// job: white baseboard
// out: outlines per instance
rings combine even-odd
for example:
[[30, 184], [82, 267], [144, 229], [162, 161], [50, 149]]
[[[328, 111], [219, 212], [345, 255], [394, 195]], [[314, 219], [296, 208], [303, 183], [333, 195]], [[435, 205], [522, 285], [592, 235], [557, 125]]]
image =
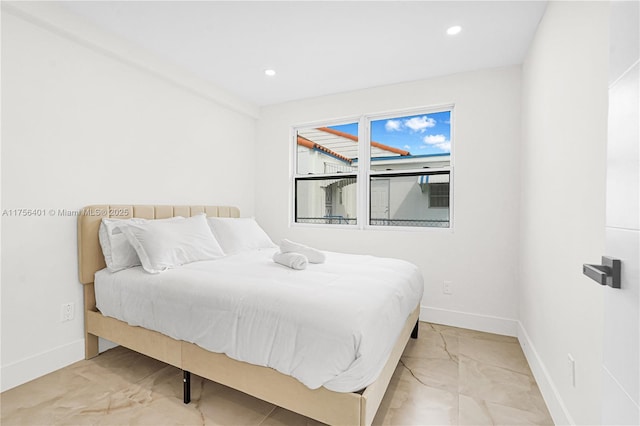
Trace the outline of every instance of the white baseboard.
[[433, 323], [446, 325], [480, 331], [509, 336], [517, 336], [517, 321], [513, 319], [463, 312], [430, 307], [421, 306], [420, 320]]
[[80, 360], [84, 359], [84, 339], [81, 339], [4, 366], [0, 370], [1, 393], [5, 391], [57, 370]]
[[538, 354], [528, 334], [520, 321], [518, 321], [518, 338], [523, 351], [554, 422], [557, 425], [576, 425], [563, 401], [556, 387], [552, 378]]

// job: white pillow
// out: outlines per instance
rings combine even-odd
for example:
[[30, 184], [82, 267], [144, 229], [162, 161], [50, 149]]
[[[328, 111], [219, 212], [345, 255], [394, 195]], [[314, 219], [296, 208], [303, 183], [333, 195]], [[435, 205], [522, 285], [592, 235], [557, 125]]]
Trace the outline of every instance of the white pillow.
[[253, 218], [227, 218], [209, 217], [208, 220], [214, 235], [226, 254], [232, 254], [247, 250], [265, 248], [274, 248], [276, 246], [265, 232]]
[[202, 260], [210, 260], [219, 258], [224, 256], [224, 252], [214, 237], [207, 223], [205, 215], [201, 214], [179, 221], [145, 221], [141, 223], [133, 223], [122, 229], [128, 241], [134, 248], [145, 270], [150, 273], [157, 273], [189, 263]]
[[141, 219], [113, 219], [103, 218], [99, 230], [99, 239], [107, 267], [109, 271], [113, 272], [140, 265], [140, 261], [134, 249], [128, 241], [126, 237], [119, 228]]
[[[114, 272], [141, 265], [140, 259], [134, 249], [121, 229], [133, 223], [142, 223], [146, 220], [140, 218], [120, 219], [115, 219], [103, 218], [99, 230], [99, 238], [108, 271]], [[157, 221], [169, 221], [184, 220], [184, 217], [179, 216], [165, 219], [160, 219]]]

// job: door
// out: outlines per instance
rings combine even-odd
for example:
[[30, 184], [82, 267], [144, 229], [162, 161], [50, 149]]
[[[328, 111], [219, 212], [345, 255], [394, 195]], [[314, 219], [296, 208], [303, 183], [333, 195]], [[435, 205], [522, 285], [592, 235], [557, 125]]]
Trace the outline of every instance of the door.
[[[390, 209], [390, 179], [373, 179], [371, 182], [371, 210], [370, 215], [372, 224], [383, 225], [387, 225], [386, 220], [389, 219]], [[382, 219], [384, 223], [377, 222], [377, 220], [381, 220]]]
[[613, 1], [611, 5], [611, 19], [608, 141], [607, 158], [606, 255], [620, 259], [622, 263], [620, 289], [604, 287], [604, 328], [602, 424], [611, 425], [640, 425], [640, 210], [639, 206], [640, 146], [640, 91], [639, 87], [640, 73], [640, 46], [638, 30], [640, 22], [640, 8], [638, 2]]

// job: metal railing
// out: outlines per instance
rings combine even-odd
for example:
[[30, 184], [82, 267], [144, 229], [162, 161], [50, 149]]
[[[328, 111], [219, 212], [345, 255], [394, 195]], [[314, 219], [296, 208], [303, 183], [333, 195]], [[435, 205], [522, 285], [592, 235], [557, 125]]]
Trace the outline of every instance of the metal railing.
[[345, 218], [341, 216], [325, 216], [323, 217], [298, 217], [296, 220], [297, 223], [327, 224], [344, 224], [353, 225], [357, 223], [357, 218]]
[[411, 219], [373, 219], [373, 217], [370, 221], [370, 225], [379, 226], [394, 226], [417, 227], [432, 227], [447, 228], [451, 225], [449, 220], [433, 220]]
[[[450, 227], [450, 220], [433, 220], [411, 219], [370, 219], [370, 225], [377, 226], [394, 226], [417, 227], [431, 227], [446, 228]], [[324, 217], [298, 217], [295, 222], [300, 223], [323, 224], [344, 224], [353, 225], [357, 223], [357, 218], [345, 218], [341, 216], [326, 216]]]

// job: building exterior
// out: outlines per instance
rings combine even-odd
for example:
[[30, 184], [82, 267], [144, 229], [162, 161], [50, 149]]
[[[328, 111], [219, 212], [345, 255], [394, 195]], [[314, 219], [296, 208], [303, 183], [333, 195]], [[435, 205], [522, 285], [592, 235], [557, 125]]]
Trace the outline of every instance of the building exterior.
[[[407, 151], [372, 141], [371, 146], [371, 171], [400, 170], [418, 170], [414, 173], [399, 175], [379, 175], [371, 177], [369, 205], [371, 225], [392, 226], [422, 226], [449, 227], [450, 217], [450, 175], [448, 171], [429, 172], [428, 169], [447, 169], [450, 165], [450, 153], [430, 155], [413, 155]], [[296, 160], [297, 175], [309, 175], [309, 178], [296, 179], [296, 222], [355, 224], [357, 215], [356, 207], [357, 203], [356, 183], [358, 170], [358, 137], [329, 127], [299, 129], [296, 136], [297, 150]]]

